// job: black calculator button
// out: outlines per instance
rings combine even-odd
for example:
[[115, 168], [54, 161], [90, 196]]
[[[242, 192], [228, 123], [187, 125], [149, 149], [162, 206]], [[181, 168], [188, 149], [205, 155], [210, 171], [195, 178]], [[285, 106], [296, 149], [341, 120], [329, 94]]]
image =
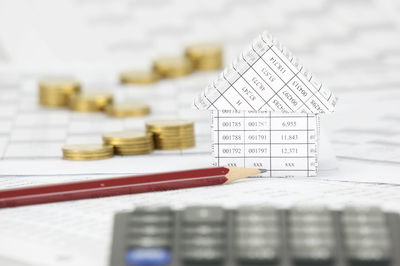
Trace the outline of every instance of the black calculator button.
[[133, 226], [127, 229], [127, 234], [137, 236], [146, 235], [150, 236], [154, 235], [163, 236], [169, 236], [172, 234], [172, 230], [171, 226], [159, 225], [144, 225], [140, 226]]
[[136, 213], [134, 212], [128, 219], [128, 223], [135, 225], [154, 224], [168, 224], [172, 223], [173, 219], [172, 215], [166, 214], [148, 214]]
[[292, 245], [292, 253], [293, 259], [296, 265], [312, 264], [315, 265], [324, 265], [329, 264], [333, 261], [334, 255], [333, 250], [331, 245], [319, 242], [320, 241], [312, 242], [308, 241], [308, 244], [307, 242], [300, 245]]
[[187, 226], [187, 225], [182, 228], [182, 231], [185, 236], [185, 237], [189, 237], [193, 235], [208, 235], [221, 236], [226, 233], [226, 231], [225, 227], [212, 225], [202, 224], [198, 224], [200, 225], [193, 225]]
[[184, 247], [190, 247], [205, 248], [209, 247], [210, 248], [222, 248], [225, 244], [225, 239], [220, 238], [211, 236], [193, 236], [193, 237], [182, 240], [182, 243]]
[[244, 247], [248, 248], [252, 247], [255, 248], [259, 246], [266, 247], [274, 247], [278, 248], [280, 245], [280, 239], [275, 237], [257, 236], [246, 236], [248, 237], [237, 238], [236, 243], [237, 247]]
[[145, 207], [139, 207], [135, 208], [134, 212], [138, 214], [170, 214], [172, 213], [172, 209], [170, 207], [166, 206], [149, 206]]
[[195, 264], [196, 265], [202, 265], [213, 264], [224, 261], [223, 260], [225, 255], [223, 251], [224, 250], [207, 247], [206, 248], [186, 247], [188, 248], [184, 248], [182, 256], [183, 256], [183, 260], [185, 261], [185, 265]]
[[237, 257], [239, 261], [239, 263], [246, 265], [270, 263], [278, 261], [279, 255], [279, 254], [275, 248], [267, 247], [263, 247], [249, 248], [243, 247], [238, 249], [237, 253], [238, 253]]
[[225, 210], [219, 207], [189, 207], [184, 211], [183, 216], [183, 222], [186, 223], [203, 223], [201, 224], [208, 223], [212, 224], [219, 223], [224, 223], [225, 221]]
[[247, 226], [249, 225], [243, 225], [239, 226], [237, 225], [235, 230], [237, 235], [241, 235], [245, 236], [252, 235], [259, 235], [274, 236], [279, 237], [280, 231], [279, 227], [270, 225], [270, 226], [265, 225], [261, 224], [256, 224], [258, 225]]
[[277, 210], [273, 208], [267, 207], [242, 207], [238, 209], [235, 217], [237, 225], [243, 225], [260, 224], [273, 224], [277, 223], [279, 219], [279, 215]]
[[148, 236], [135, 236], [137, 237], [132, 237], [127, 239], [127, 245], [130, 247], [143, 247], [147, 248], [166, 247], [170, 247], [171, 243], [170, 238], [166, 237]]

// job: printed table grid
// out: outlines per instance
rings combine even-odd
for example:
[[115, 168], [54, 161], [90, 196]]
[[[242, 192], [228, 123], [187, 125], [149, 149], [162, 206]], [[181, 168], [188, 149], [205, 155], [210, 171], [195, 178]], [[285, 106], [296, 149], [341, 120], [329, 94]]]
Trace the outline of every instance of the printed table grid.
[[[333, 111], [336, 101], [329, 90], [323, 90], [322, 84], [313, 81], [312, 76], [305, 71], [303, 65], [293, 63], [294, 58], [290, 53], [286, 55], [286, 50], [279, 48], [275, 42], [263, 33], [252, 43], [251, 47], [244, 51], [233, 64], [226, 68], [212, 86], [205, 89], [195, 101], [195, 106], [207, 109], [223, 110], [232, 109], [236, 111], [247, 110], [261, 111], [266, 110], [287, 113], [308, 113], [312, 114], [323, 113]], [[223, 83], [217, 82], [222, 79]], [[263, 38], [268, 38], [268, 41]]]
[[[254, 167], [263, 168], [269, 170], [269, 176], [276, 176], [281, 175], [290, 176], [294, 175], [311, 176], [316, 175], [317, 147], [317, 138], [316, 134], [317, 118], [315, 115], [296, 114], [280, 114], [268, 112], [240, 111], [241, 112], [224, 110], [222, 111], [212, 111], [213, 131], [213, 154], [215, 161], [215, 165], [227, 165], [241, 167]], [[290, 126], [290, 130], [285, 128]]]
[[[320, 99], [321, 104], [323, 104], [326, 109], [329, 109], [323, 102], [318, 95], [319, 94], [315, 94], [315, 92], [308, 87], [302, 79], [300, 75], [299, 78], [299, 79], [303, 84], [311, 93], [312, 94], [306, 102], [313, 96], [315, 96], [319, 101]], [[275, 49], [271, 49], [276, 55], [279, 59], [280, 58], [283, 63], [294, 73], [294, 71], [290, 68], [290, 64], [286, 64], [284, 59], [281, 59], [285, 57], [284, 56], [280, 57], [276, 51], [273, 50]], [[312, 76], [311, 78], [310, 76], [310, 80], [305, 79], [309, 82], [310, 87], [314, 87], [315, 89], [316, 92], [321, 90], [320, 89], [322, 88], [322, 83], [318, 89], [313, 86], [311, 83]], [[324, 96], [325, 100], [329, 101], [332, 95], [332, 93], [327, 100]], [[303, 66], [301, 66], [300, 73], [303, 68]], [[283, 50], [281, 50], [279, 51], [283, 53]], [[300, 105], [299, 109], [301, 107]]]

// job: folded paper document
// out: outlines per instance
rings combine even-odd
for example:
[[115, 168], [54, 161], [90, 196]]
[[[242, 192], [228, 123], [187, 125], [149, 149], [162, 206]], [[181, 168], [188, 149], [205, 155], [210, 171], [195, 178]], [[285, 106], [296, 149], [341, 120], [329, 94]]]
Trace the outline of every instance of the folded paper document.
[[214, 160], [214, 165], [228, 165], [242, 167], [253, 167], [269, 169], [269, 176], [316, 176], [318, 163], [319, 115], [328, 112], [333, 112], [337, 99], [332, 92], [327, 89], [309, 72], [299, 62], [282, 44], [265, 31], [230, 65], [222, 72], [214, 82], [206, 87], [194, 100], [194, 106], [199, 109], [207, 109], [212, 111], [212, 148]]

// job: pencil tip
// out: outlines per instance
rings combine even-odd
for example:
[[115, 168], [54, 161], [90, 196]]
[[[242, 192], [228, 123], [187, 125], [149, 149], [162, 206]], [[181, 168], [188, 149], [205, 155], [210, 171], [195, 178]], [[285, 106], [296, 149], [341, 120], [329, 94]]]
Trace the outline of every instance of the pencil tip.
[[259, 173], [264, 173], [268, 171], [267, 169], [257, 169], [261, 172]]

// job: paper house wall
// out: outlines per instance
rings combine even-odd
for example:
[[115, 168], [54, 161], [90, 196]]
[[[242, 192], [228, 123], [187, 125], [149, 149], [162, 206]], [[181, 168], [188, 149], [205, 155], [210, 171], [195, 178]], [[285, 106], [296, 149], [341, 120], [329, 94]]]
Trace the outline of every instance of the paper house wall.
[[206, 109], [211, 111], [212, 151], [215, 166], [229, 166], [262, 168], [267, 169], [270, 176], [316, 176], [318, 163], [319, 117], [322, 113], [333, 112], [337, 98], [309, 73], [287, 49], [268, 33], [264, 32], [229, 66], [221, 73], [215, 81], [204, 89], [194, 100], [194, 106], [199, 109]]

